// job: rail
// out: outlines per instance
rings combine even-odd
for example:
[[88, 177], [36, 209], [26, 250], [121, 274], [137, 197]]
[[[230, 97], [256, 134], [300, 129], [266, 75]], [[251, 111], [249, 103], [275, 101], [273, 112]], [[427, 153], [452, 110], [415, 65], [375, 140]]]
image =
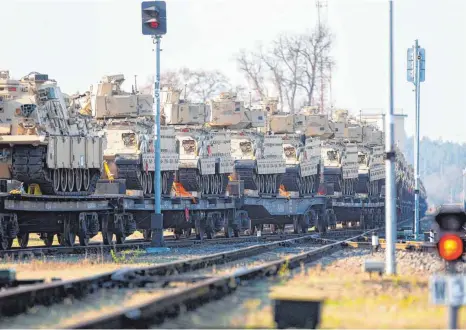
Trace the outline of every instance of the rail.
[[[191, 309], [208, 301], [213, 299], [217, 299], [234, 291], [242, 281], [249, 280], [276, 275], [284, 266], [290, 269], [296, 268], [302, 264], [314, 261], [319, 259], [328, 253], [332, 253], [343, 248], [345, 243], [356, 239], [375, 230], [370, 230], [360, 235], [324, 246], [308, 252], [304, 252], [294, 256], [270, 262], [267, 262], [262, 265], [248, 269], [242, 269], [231, 274], [217, 277], [199, 278], [198, 282], [186, 288], [158, 297], [134, 307], [124, 309], [120, 311], [111, 313], [94, 319], [81, 322], [69, 327], [71, 329], [77, 329], [130, 328], [146, 328], [156, 323], [162, 323], [166, 317], [173, 317], [183, 310], [182, 306], [187, 306]], [[165, 280], [167, 286], [171, 281], [168, 276]], [[179, 276], [172, 281], [180, 281]]]

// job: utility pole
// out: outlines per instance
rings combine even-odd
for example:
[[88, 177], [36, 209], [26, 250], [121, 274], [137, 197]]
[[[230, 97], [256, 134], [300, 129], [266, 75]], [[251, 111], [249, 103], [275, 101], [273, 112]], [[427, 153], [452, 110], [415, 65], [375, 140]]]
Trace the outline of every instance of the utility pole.
[[420, 177], [419, 172], [420, 158], [419, 154], [420, 132], [420, 83], [425, 81], [425, 50], [419, 46], [417, 38], [413, 47], [408, 49], [407, 54], [408, 65], [407, 72], [407, 80], [415, 85], [415, 128], [414, 151], [414, 163], [415, 185], [415, 197], [414, 195], [415, 208], [414, 231], [415, 239], [417, 239], [419, 234], [419, 196], [420, 192], [419, 181]]
[[396, 274], [396, 258], [395, 251], [396, 229], [396, 202], [397, 198], [396, 194], [395, 177], [395, 165], [394, 134], [394, 78], [393, 69], [394, 65], [393, 46], [393, 0], [389, 0], [389, 73], [389, 108], [387, 112], [386, 131], [386, 159], [385, 163], [386, 167], [385, 220], [386, 218], [386, 273], [389, 275]]

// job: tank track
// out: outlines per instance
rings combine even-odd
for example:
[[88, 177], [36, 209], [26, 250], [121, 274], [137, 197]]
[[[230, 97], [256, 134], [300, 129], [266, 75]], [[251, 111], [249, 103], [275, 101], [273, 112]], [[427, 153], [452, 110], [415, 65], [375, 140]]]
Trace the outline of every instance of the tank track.
[[93, 194], [95, 191], [97, 182], [100, 178], [101, 172], [96, 169], [90, 169], [90, 183], [88, 191], [62, 191], [56, 190], [53, 184], [51, 173], [46, 164], [47, 154], [47, 150], [46, 146], [17, 146], [13, 148], [12, 157], [12, 174], [13, 178], [21, 182], [26, 186], [33, 184], [39, 184], [42, 194], [50, 195], [69, 196], [87, 196]]
[[356, 187], [356, 193], [363, 194], [368, 194], [369, 192], [368, 186], [369, 182], [369, 175], [367, 174], [359, 174], [358, 177], [358, 183]]
[[316, 193], [319, 185], [318, 175], [314, 175], [305, 177], [304, 178], [300, 176], [299, 165], [294, 166], [290, 166], [286, 168], [286, 173], [282, 177], [282, 183], [287, 191], [296, 191], [300, 193], [300, 196], [310, 196]]
[[[256, 173], [255, 160], [244, 160], [242, 161], [235, 161], [235, 172], [238, 179], [244, 181], [244, 189], [259, 190], [259, 193], [265, 195], [274, 195], [279, 193], [279, 189], [282, 182], [283, 174], [259, 175]], [[266, 181], [268, 180], [272, 180], [272, 175], [277, 177], [274, 185], [272, 181]], [[266, 183], [269, 182], [269, 185]]]
[[333, 184], [334, 190], [336, 192], [341, 192], [342, 187], [341, 187], [340, 183], [341, 177], [341, 170], [338, 168], [334, 168], [324, 167], [324, 183], [327, 184]]
[[257, 182], [257, 178], [255, 174], [255, 160], [242, 160], [240, 161], [235, 161], [235, 169], [236, 175], [238, 179], [243, 181], [244, 185], [244, 189], [253, 190], [258, 190]]
[[[228, 174], [221, 174], [217, 173], [213, 175], [207, 175], [203, 176], [199, 175], [198, 169], [192, 168], [180, 168], [178, 172], [178, 179], [179, 181], [187, 191], [194, 191], [201, 192], [203, 196], [216, 196], [225, 195], [227, 188], [229, 179], [228, 178]], [[217, 180], [221, 180], [220, 191], [212, 192], [214, 191], [205, 191], [204, 186], [209, 179], [211, 180], [214, 175], [217, 177]]]
[[[142, 175], [141, 170], [141, 166], [138, 161], [134, 161], [124, 160], [123, 162], [120, 160], [116, 160], [115, 163], [117, 167], [118, 173], [118, 177], [121, 179], [125, 179], [126, 184], [126, 188], [132, 190], [143, 190], [143, 187], [141, 179]], [[162, 196], [166, 197], [170, 196], [171, 192], [171, 187], [173, 186], [174, 178], [174, 172], [168, 171], [163, 171], [161, 175], [168, 175], [167, 180], [167, 188], [165, 192], [162, 185]], [[154, 191], [154, 183], [151, 179], [152, 191]], [[152, 194], [144, 194], [147, 195], [154, 195]]]

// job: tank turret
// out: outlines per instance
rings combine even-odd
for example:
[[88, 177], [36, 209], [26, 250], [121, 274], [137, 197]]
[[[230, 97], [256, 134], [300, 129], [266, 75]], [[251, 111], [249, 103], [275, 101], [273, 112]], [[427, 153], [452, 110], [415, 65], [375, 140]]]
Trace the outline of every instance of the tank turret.
[[228, 176], [233, 173], [234, 162], [231, 153], [231, 137], [229, 132], [220, 130], [215, 130], [191, 126], [176, 127], [177, 149], [179, 153], [180, 160], [178, 180], [187, 191], [201, 193], [204, 195], [224, 195], [228, 182]]
[[241, 123], [241, 105], [237, 105], [234, 100], [234, 96], [226, 93], [221, 95], [215, 102], [209, 102], [208, 104], [192, 103], [180, 99], [181, 91], [170, 87], [163, 87], [162, 92], [162, 107], [166, 124], [175, 130], [176, 138], [176, 146], [179, 157], [179, 168], [177, 180], [186, 190], [193, 193], [213, 196], [225, 194], [229, 175], [234, 172], [234, 163], [231, 153], [231, 139], [230, 134], [224, 127]]
[[[122, 74], [103, 77], [100, 83], [88, 93], [83, 94], [82, 97], [78, 97], [77, 108], [80, 112], [87, 113], [92, 112], [97, 119], [107, 135], [108, 145], [104, 152], [104, 157], [107, 162], [114, 177], [126, 180], [126, 188], [132, 190], [140, 190], [147, 195], [153, 194], [154, 190], [155, 157], [154, 148], [155, 124], [153, 110], [153, 95], [124, 92], [121, 88], [124, 78]], [[178, 169], [179, 158], [176, 148], [175, 129], [162, 125], [160, 138], [161, 148], [161, 185], [162, 195], [166, 196], [170, 195], [175, 174]]]
[[252, 131], [237, 131], [231, 136], [232, 146], [232, 154], [235, 161], [235, 175], [237, 179], [243, 180], [245, 189], [257, 191], [260, 194], [274, 195], [278, 193], [282, 176], [286, 171], [286, 164], [283, 155], [283, 146], [282, 137], [278, 135], [265, 134]]
[[269, 130], [275, 135], [281, 136], [282, 140], [282, 148], [286, 166], [286, 170], [281, 182], [286, 191], [297, 192], [302, 196], [307, 195], [311, 195], [317, 191], [319, 185], [320, 151], [320, 138], [306, 137], [306, 116], [304, 113], [294, 114], [276, 112], [268, 116]]
[[[347, 196], [353, 195], [355, 192], [358, 179], [358, 154], [357, 145], [344, 140], [335, 139], [324, 141], [322, 145], [322, 159], [324, 171], [324, 183], [328, 189], [328, 185], [333, 186], [333, 192], [341, 193], [342, 195]], [[329, 194], [333, 193], [327, 192]]]
[[102, 153], [106, 143], [105, 137], [93, 119], [82, 115], [67, 106], [67, 102], [56, 81], [50, 80], [48, 75], [34, 72], [19, 80], [12, 80], [8, 71], [1, 71], [0, 76], [0, 146], [2, 151], [0, 168], [2, 178], [10, 178], [23, 182], [26, 187], [32, 184], [38, 184], [43, 194], [56, 195], [89, 195], [95, 191], [96, 183], [100, 177], [103, 162]]
[[253, 110], [245, 108], [243, 101], [237, 101], [235, 93], [230, 93], [226, 92], [219, 95], [219, 96], [207, 102], [207, 114], [206, 122], [210, 127], [223, 128], [234, 130], [250, 128], [260, 128], [265, 127], [266, 112], [262, 110]]

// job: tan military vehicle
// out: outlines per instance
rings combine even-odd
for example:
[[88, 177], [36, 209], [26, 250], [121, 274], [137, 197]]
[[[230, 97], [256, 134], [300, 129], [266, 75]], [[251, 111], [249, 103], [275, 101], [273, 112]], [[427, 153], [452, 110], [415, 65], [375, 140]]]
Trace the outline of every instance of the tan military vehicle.
[[321, 142], [321, 164], [323, 168], [323, 184], [327, 189], [327, 194], [332, 195], [336, 193], [349, 196], [354, 194], [358, 180], [358, 159], [357, 144], [351, 141], [360, 135], [359, 131], [352, 128], [348, 128], [347, 121], [347, 110], [337, 111], [333, 121], [330, 121], [327, 115], [318, 114], [316, 108], [310, 107], [306, 107], [300, 112], [305, 116], [304, 123], [305, 123], [304, 130], [306, 137], [320, 138]]
[[361, 141], [358, 141], [358, 152], [359, 172], [357, 193], [366, 194], [370, 196], [379, 196], [382, 192], [382, 188], [385, 183], [385, 162], [384, 141], [382, 132], [375, 128], [375, 127], [364, 124], [361, 126], [362, 132], [362, 136]]
[[245, 189], [256, 191], [260, 194], [277, 194], [281, 183], [281, 175], [285, 173], [286, 169], [286, 164], [283, 157], [282, 137], [263, 133], [265, 127], [266, 111], [246, 109], [243, 102], [237, 100], [236, 94], [232, 93], [222, 93], [216, 98], [208, 102], [208, 116], [207, 120], [210, 126], [215, 127], [228, 129], [231, 133], [231, 154], [234, 160], [234, 169], [236, 179], [243, 180]]
[[[106, 133], [108, 142], [107, 147], [104, 152], [104, 158], [108, 162], [112, 175], [116, 178], [125, 179], [127, 189], [134, 190], [141, 190], [145, 194], [153, 194], [154, 189], [155, 156], [154, 149], [155, 123], [153, 109], [153, 96], [148, 94], [131, 93], [123, 91], [121, 86], [124, 81], [124, 75], [104, 76], [100, 83], [88, 93], [84, 95], [84, 99], [78, 102], [81, 112], [87, 113], [91, 112], [101, 125]], [[178, 169], [178, 155], [176, 148], [175, 130], [171, 127], [161, 126], [161, 185], [162, 195], [170, 195], [175, 174]]]
[[207, 108], [206, 104], [186, 102], [180, 98], [181, 90], [165, 86], [161, 92], [161, 105], [166, 124], [175, 129], [176, 139], [176, 147], [179, 157], [179, 166], [177, 180], [188, 192], [205, 195], [224, 195], [228, 184], [228, 178], [233, 172], [234, 163], [231, 154], [231, 140], [230, 133], [221, 129], [222, 123], [212, 120], [212, 126], [220, 126], [220, 128], [206, 126], [209, 121]]
[[320, 146], [321, 142], [319, 138], [307, 137], [301, 132], [306, 120], [305, 115], [301, 114], [279, 114], [276, 110], [276, 104], [266, 104], [266, 106], [272, 114], [268, 117], [269, 128], [274, 134], [282, 137], [282, 143], [283, 153], [286, 164], [286, 173], [283, 175], [281, 184], [283, 184], [286, 191], [293, 191], [298, 192], [301, 196], [315, 194], [319, 185], [319, 170], [321, 158], [321, 153]]
[[95, 191], [96, 184], [100, 177], [103, 163], [103, 151], [105, 147], [105, 139], [92, 118], [86, 117], [68, 108], [64, 96], [56, 82], [49, 79], [48, 75], [34, 72], [19, 80], [11, 79], [8, 71], [2, 71], [0, 75], [0, 142], [2, 153], [0, 168], [0, 178], [10, 178], [23, 182], [26, 187], [38, 183], [42, 194], [57, 195], [89, 195]]

